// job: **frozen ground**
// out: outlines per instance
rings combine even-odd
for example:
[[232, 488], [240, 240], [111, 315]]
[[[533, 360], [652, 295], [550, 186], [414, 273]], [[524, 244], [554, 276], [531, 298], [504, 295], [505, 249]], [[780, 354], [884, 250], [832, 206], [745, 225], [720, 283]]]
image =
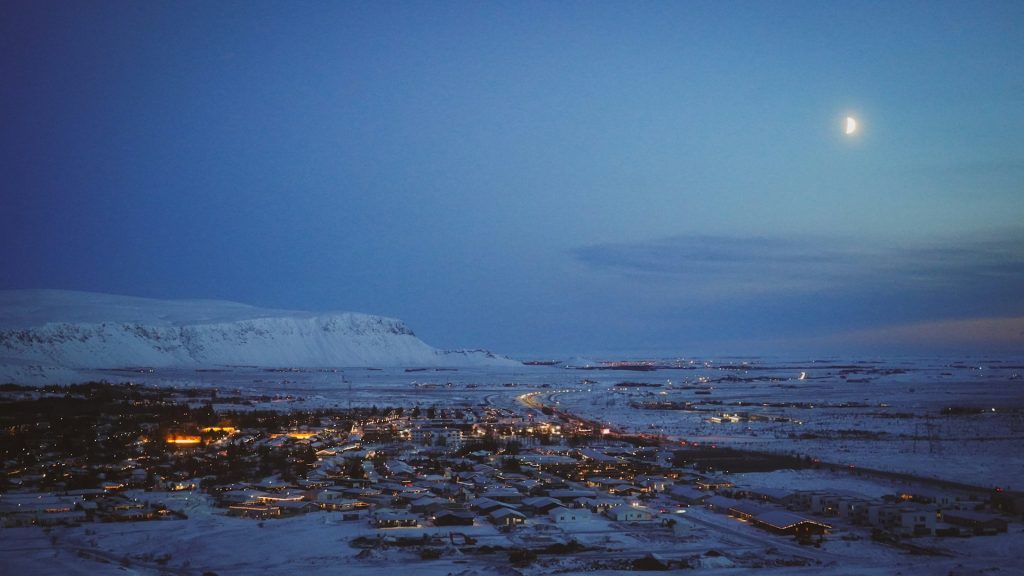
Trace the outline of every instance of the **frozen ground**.
[[778, 360], [772, 361], [682, 364], [683, 368], [643, 372], [620, 370], [580, 370], [546, 366], [408, 370], [400, 369], [271, 369], [248, 367], [226, 367], [213, 370], [153, 369], [82, 371], [79, 379], [127, 380], [161, 386], [216, 388], [222, 397], [237, 393], [258, 399], [251, 404], [219, 406], [226, 409], [275, 409], [362, 406], [497, 405], [522, 411], [518, 395], [536, 391], [539, 401], [626, 431], [659, 434], [690, 441], [804, 455], [834, 464], [907, 473], [978, 486], [1019, 489], [1024, 467], [1019, 447], [1024, 443], [1024, 362], [983, 360], [967, 361], [934, 360], [801, 362]]
[[[805, 455], [832, 463], [915, 474], [986, 487], [1020, 488], [1024, 464], [1019, 448], [1024, 442], [1024, 359], [950, 359], [802, 361], [775, 359], [677, 362], [678, 368], [647, 371], [566, 369], [553, 366], [524, 366], [411, 371], [399, 369], [314, 369], [279, 371], [237, 367], [214, 371], [183, 369], [81, 372], [82, 377], [163, 385], [207, 387], [269, 396], [267, 406], [300, 408], [393, 405], [497, 404], [521, 410], [514, 397], [535, 390], [543, 402], [626, 431], [662, 434], [685, 440]], [[732, 423], [720, 416], [739, 414], [747, 417]], [[620, 386], [626, 382], [645, 386]]]
[[[1024, 476], [1024, 459], [1018, 450], [1024, 435], [1024, 383], [1019, 378], [1024, 362], [922, 360], [801, 362], [774, 360], [746, 364], [695, 363], [658, 371], [578, 370], [546, 366], [408, 371], [400, 369], [268, 369], [236, 367], [199, 371], [187, 369], [106, 370], [79, 373], [83, 380], [131, 381], [160, 386], [216, 388], [221, 398], [239, 391], [254, 402], [222, 406], [233, 409], [369, 406], [493, 405], [528, 411], [516, 397], [533, 391], [541, 401], [624, 430], [663, 434], [682, 439], [805, 454], [831, 462], [918, 474], [973, 484], [1013, 486]], [[415, 552], [392, 549], [363, 554], [348, 544], [355, 536], [402, 532], [373, 530], [365, 521], [342, 522], [336, 514], [320, 512], [289, 519], [260, 522], [229, 517], [210, 507], [202, 495], [165, 495], [166, 505], [187, 512], [189, 519], [123, 524], [89, 524], [78, 527], [0, 529], [0, 574], [235, 574], [276, 573], [393, 575], [399, 565], [427, 575], [511, 574], [505, 554], [463, 556], [450, 549], [438, 560], [421, 561]], [[564, 573], [613, 574], [608, 564], [625, 556], [651, 551], [699, 558], [700, 574], [1024, 574], [1019, 562], [1024, 536], [1016, 522], [1008, 534], [984, 538], [916, 540], [918, 544], [946, 549], [949, 557], [915, 556], [870, 543], [865, 534], [839, 529], [820, 550], [801, 547], [726, 517], [691, 508], [681, 533], [670, 537], [661, 529], [597, 524], [554, 533], [608, 548], [607, 552], [543, 558], [520, 572], [526, 575]], [[894, 483], [871, 477], [821, 469], [735, 475], [736, 484], [797, 488], [839, 488], [874, 497], [893, 493]], [[508, 546], [518, 541], [485, 524], [469, 529], [484, 543]], [[546, 538], [549, 533], [528, 526], [522, 534]], [[742, 421], [730, 422], [721, 415], [747, 413]], [[703, 556], [711, 549], [725, 552], [725, 558]], [[799, 558], [804, 566], [780, 566]]]
[[[986, 487], [1014, 487], [1024, 475], [1024, 459], [1018, 452], [1024, 438], [1024, 381], [1019, 363], [903, 362], [859, 365], [842, 362], [752, 366], [748, 369], [723, 370], [714, 368], [629, 374], [600, 372], [588, 385], [571, 385], [540, 395], [541, 402], [632, 432], [657, 433], [690, 441], [804, 455], [832, 463], [922, 475]], [[625, 380], [650, 386], [616, 386]]]
[[504, 547], [574, 538], [592, 550], [570, 556], [542, 555], [532, 566], [511, 571], [505, 553], [463, 555], [456, 547], [446, 546], [440, 559], [421, 560], [417, 548], [401, 549], [394, 547], [365, 551], [348, 544], [357, 536], [420, 536], [425, 533], [449, 534], [447, 528], [374, 529], [364, 521], [341, 521], [337, 513], [319, 512], [288, 519], [259, 521], [229, 517], [209, 506], [205, 496], [179, 496], [176, 502], [161, 494], [169, 506], [189, 513], [189, 519], [128, 523], [92, 523], [77, 527], [0, 529], [0, 574], [115, 574], [236, 575], [259, 574], [359, 574], [392, 576], [398, 567], [425, 575], [470, 574], [619, 574], [623, 571], [602, 569], [651, 552], [665, 558], [689, 558], [700, 574], [993, 574], [1023, 574], [1017, 562], [1024, 537], [1017, 523], [1014, 532], [992, 537], [961, 539], [919, 539], [914, 542], [947, 550], [947, 556], [916, 556], [871, 543], [864, 535], [839, 528], [821, 549], [797, 545], [790, 539], [773, 536], [735, 519], [698, 508], [677, 515], [681, 527], [673, 532], [656, 524], [617, 524], [601, 519], [558, 529], [543, 519], [533, 520], [509, 536], [486, 524], [458, 529], [477, 538], [479, 543]]

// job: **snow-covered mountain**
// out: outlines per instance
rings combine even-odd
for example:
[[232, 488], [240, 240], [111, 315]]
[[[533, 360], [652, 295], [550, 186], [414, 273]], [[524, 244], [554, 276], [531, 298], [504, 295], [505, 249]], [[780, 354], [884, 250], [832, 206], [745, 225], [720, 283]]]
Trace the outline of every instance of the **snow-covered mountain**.
[[401, 320], [356, 313], [320, 313], [263, 309], [231, 302], [203, 300], [160, 300], [80, 292], [49, 290], [0, 291], [0, 375], [22, 372], [27, 365], [43, 370], [61, 368], [83, 369], [135, 366], [161, 367], [239, 365], [287, 367], [408, 366], [471, 366], [516, 364], [511, 359], [480, 350], [441, 351], [423, 343]]

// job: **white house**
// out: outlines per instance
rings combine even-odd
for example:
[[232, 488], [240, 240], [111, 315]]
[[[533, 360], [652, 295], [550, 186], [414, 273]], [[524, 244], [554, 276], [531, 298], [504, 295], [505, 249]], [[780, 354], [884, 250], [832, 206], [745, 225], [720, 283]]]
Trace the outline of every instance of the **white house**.
[[904, 536], [913, 536], [932, 535], [935, 531], [937, 516], [935, 508], [917, 507], [908, 507], [900, 510], [900, 516], [899, 533]]
[[557, 524], [569, 523], [589, 520], [593, 517], [588, 510], [580, 508], [575, 508], [571, 509], [559, 506], [551, 509], [548, 513], [549, 518]]
[[620, 505], [605, 511], [605, 515], [616, 521], [623, 522], [634, 522], [651, 521], [653, 518], [651, 511], [645, 508]]

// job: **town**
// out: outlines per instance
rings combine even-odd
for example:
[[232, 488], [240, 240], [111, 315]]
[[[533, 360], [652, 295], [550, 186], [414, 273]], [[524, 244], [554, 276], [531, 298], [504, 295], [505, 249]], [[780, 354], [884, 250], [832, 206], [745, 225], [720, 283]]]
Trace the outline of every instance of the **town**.
[[[516, 396], [520, 409], [480, 404], [269, 410], [254, 408], [263, 398], [196, 388], [170, 388], [96, 382], [35, 388], [7, 385], [0, 388], [0, 457], [4, 463], [0, 491], [0, 520], [5, 534], [24, 529], [88, 530], [99, 523], [186, 522], [198, 512], [248, 520], [255, 530], [289, 518], [325, 515], [347, 529], [354, 556], [369, 559], [387, 549], [424, 563], [457, 557], [503, 558], [517, 566], [540, 565], [570, 555], [586, 569], [659, 569], [733, 566], [758, 567], [820, 565], [838, 561], [829, 542], [855, 543], [903, 553], [944, 556], [943, 539], [989, 536], [1020, 529], [1024, 500], [1017, 494], [903, 478], [884, 478], [892, 492], [873, 496], [844, 487], [869, 472], [843, 469], [807, 458], [737, 450], [704, 443], [618, 431], [540, 403], [536, 392]], [[794, 473], [802, 470], [837, 478], [817, 488], [790, 488], [745, 482], [743, 473]], [[165, 555], [111, 557], [82, 552], [93, 560], [162, 567], [171, 560]], [[639, 548], [620, 538], [623, 533], [649, 545]], [[738, 536], [758, 547], [727, 545]]]

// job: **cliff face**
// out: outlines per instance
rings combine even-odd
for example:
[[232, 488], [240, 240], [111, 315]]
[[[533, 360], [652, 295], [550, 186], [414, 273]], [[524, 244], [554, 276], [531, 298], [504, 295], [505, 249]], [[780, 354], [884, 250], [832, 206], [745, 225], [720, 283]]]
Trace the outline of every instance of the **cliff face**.
[[325, 313], [267, 310], [229, 302], [207, 301], [166, 301], [62, 291], [15, 291], [0, 293], [0, 363], [25, 364], [71, 368], [199, 366], [234, 365], [322, 367], [373, 366], [501, 365], [513, 361], [484, 351], [442, 351], [426, 345], [400, 320], [356, 313]]

